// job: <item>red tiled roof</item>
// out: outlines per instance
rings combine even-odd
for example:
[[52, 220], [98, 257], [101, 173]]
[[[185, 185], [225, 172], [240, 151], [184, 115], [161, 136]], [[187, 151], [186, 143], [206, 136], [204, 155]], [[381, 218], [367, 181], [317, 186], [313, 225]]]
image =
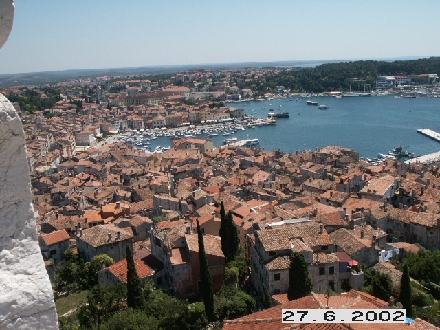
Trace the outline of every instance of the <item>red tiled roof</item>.
[[[113, 274], [122, 282], [126, 283], [127, 281], [127, 263], [126, 259], [124, 259], [108, 267], [108, 270]], [[138, 274], [139, 278], [144, 278], [150, 276], [154, 274], [154, 270], [153, 270], [142, 262], [141, 260], [134, 260], [137, 274]]]
[[70, 237], [66, 230], [64, 229], [47, 234], [41, 234], [40, 236], [41, 238], [47, 246], [51, 245], [56, 244], [63, 241], [71, 239], [70, 238]]

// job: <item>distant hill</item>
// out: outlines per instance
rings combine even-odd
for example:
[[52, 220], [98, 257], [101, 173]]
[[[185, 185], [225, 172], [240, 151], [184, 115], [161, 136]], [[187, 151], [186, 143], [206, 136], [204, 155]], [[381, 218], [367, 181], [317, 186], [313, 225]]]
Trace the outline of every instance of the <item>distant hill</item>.
[[[210, 64], [155, 66], [120, 68], [96, 69], [79, 69], [60, 71], [51, 71], [15, 74], [0, 74], [0, 88], [15, 86], [30, 85], [39, 85], [49, 83], [54, 83], [67, 80], [76, 79], [82, 79], [100, 76], [140, 75], [145, 74], [151, 74], [174, 73], [190, 70], [199, 69], [218, 69], [235, 68], [258, 67], [315, 67], [324, 64], [345, 62], [356, 60], [352, 59], [350, 60], [328, 60], [290, 61], [258, 62], [228, 63]], [[407, 57], [405, 58], [399, 58], [399, 60], [408, 59], [416, 59], [417, 57], [411, 58]], [[394, 59], [383, 59], [381, 60], [390, 61], [397, 60], [395, 57]]]

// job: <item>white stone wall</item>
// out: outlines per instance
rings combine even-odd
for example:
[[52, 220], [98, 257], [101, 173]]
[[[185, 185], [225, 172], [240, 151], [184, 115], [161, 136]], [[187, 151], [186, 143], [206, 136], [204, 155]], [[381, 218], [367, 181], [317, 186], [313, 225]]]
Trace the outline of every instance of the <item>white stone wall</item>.
[[0, 48], [2, 47], [8, 38], [12, 28], [14, 15], [14, 1], [12, 0], [0, 0]]
[[[25, 139], [21, 121], [12, 105], [1, 93], [0, 96], [0, 254], [0, 329], [58, 329], [57, 317], [52, 290], [37, 240], [36, 226], [33, 209], [29, 170], [26, 159]], [[1, 6], [5, 1], [0, 0]]]

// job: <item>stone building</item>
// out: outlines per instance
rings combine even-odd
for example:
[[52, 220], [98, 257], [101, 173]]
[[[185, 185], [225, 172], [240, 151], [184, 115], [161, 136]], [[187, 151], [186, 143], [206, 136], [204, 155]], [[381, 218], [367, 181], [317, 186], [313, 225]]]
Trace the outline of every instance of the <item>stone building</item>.
[[[181, 298], [189, 298], [197, 296], [199, 292], [200, 268], [198, 242], [198, 234], [190, 234], [190, 227], [181, 221], [169, 223], [168, 227], [157, 228], [151, 232], [151, 251], [152, 255], [164, 264], [163, 276], [157, 279], [157, 284], [165, 288], [171, 289], [175, 295]], [[203, 236], [204, 238], [204, 245], [210, 271], [212, 276], [214, 292], [218, 292], [223, 284], [224, 276], [225, 258], [221, 250], [220, 237], [207, 234]]]
[[56, 264], [60, 262], [64, 259], [64, 253], [70, 246], [70, 236], [64, 228], [63, 230], [59, 230], [48, 234], [39, 234], [38, 240], [44, 260], [53, 259]]
[[97, 225], [87, 229], [83, 229], [79, 228], [76, 237], [76, 242], [79, 254], [87, 261], [89, 261], [98, 254], [106, 254], [116, 262], [125, 259], [126, 255], [126, 247], [129, 246], [132, 250], [132, 244], [133, 234], [127, 231], [110, 224], [108, 225]]

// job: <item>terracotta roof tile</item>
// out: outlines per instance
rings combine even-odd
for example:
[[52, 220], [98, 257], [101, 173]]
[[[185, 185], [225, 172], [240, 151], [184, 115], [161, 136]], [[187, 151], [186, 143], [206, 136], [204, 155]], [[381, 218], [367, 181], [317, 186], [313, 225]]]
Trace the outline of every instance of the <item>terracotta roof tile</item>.
[[[206, 254], [209, 255], [224, 257], [224, 255], [221, 249], [221, 241], [220, 237], [207, 234], [203, 235], [203, 240]], [[199, 252], [198, 238], [198, 234], [186, 234], [185, 237], [188, 247], [189, 251]]]
[[[133, 235], [125, 231], [120, 228], [114, 226], [114, 225], [109, 224], [107, 225], [98, 225], [91, 228], [86, 229], [82, 230], [82, 235], [76, 237], [94, 247], [96, 247], [108, 244], [112, 244], [117, 241], [118, 233], [120, 233], [120, 241], [122, 241], [133, 238]], [[110, 239], [108, 238], [110, 234]]]
[[71, 239], [70, 238], [70, 237], [66, 230], [64, 229], [47, 234], [41, 234], [40, 237], [48, 247], [50, 245], [56, 244], [63, 241]]
[[[108, 270], [117, 277], [118, 277], [120, 281], [126, 283], [127, 281], [127, 263], [126, 259], [124, 259], [108, 267]], [[154, 271], [140, 260], [134, 260], [137, 273], [139, 277], [140, 278], [144, 278], [150, 276], [154, 274]]]

